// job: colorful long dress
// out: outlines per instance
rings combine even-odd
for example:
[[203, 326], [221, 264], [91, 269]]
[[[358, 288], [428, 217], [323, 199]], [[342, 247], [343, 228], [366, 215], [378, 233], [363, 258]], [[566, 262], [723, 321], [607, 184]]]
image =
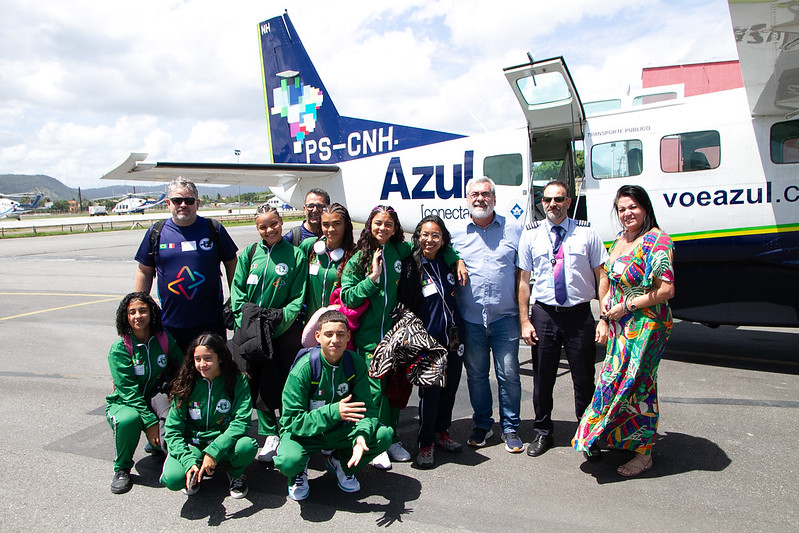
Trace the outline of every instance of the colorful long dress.
[[[573, 447], [579, 451], [587, 451], [596, 440], [610, 448], [620, 448], [650, 455], [659, 417], [657, 397], [656, 377], [658, 366], [672, 327], [671, 312], [667, 302], [636, 310], [619, 321], [611, 321], [606, 354], [592, 402], [583, 415], [572, 443]], [[669, 236], [656, 228], [646, 233], [641, 243], [628, 254], [606, 263], [605, 270], [610, 282], [611, 306], [650, 291], [655, 278], [670, 282], [675, 281], [669, 254], [674, 246]]]

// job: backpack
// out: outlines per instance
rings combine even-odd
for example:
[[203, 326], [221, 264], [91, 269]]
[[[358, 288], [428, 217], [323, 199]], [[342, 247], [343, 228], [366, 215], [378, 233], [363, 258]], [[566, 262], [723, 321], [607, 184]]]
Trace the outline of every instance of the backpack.
[[[311, 374], [311, 381], [310, 385], [309, 396], [313, 396], [316, 392], [320, 383], [322, 373], [321, 354], [321, 348], [317, 346], [310, 348], [305, 348], [299, 351], [291, 366], [292, 370], [296, 364], [307, 354], [309, 355]], [[345, 350], [341, 362], [347, 382], [351, 382], [355, 376], [355, 369], [350, 352]]]
[[292, 228], [291, 230], [291, 242], [294, 246], [298, 246], [302, 241], [302, 221], [301, 224]]
[[[168, 219], [163, 219], [154, 223], [151, 229], [150, 236], [150, 249], [149, 254], [154, 257], [158, 254], [160, 234], [165, 224]], [[205, 218], [208, 225], [210, 240], [219, 246], [220, 222], [215, 219], [209, 218]]]
[[[168, 339], [166, 333], [162, 331], [156, 334], [156, 337], [165, 355], [168, 354]], [[133, 346], [132, 339], [130, 335], [123, 335], [123, 341], [124, 345], [130, 356], [133, 357]]]

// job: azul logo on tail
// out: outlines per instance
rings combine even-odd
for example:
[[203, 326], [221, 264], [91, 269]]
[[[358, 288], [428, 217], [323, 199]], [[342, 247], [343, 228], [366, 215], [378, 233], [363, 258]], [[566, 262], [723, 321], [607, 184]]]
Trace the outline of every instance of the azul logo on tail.
[[259, 30], [261, 45], [262, 72], [266, 101], [267, 119], [273, 162], [309, 164], [313, 163], [330, 164], [427, 145], [463, 137], [456, 134], [341, 116], [337, 110], [287, 15], [285, 14], [260, 23]]

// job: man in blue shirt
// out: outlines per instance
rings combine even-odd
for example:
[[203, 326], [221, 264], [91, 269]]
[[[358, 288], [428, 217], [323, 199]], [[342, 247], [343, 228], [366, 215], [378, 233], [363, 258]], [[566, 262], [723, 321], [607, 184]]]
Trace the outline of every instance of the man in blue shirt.
[[198, 216], [197, 212], [200, 202], [196, 187], [192, 182], [180, 177], [169, 184], [167, 202], [172, 216], [164, 222], [153, 247], [151, 236], [158, 222], [149, 228], [135, 256], [138, 266], [134, 282], [134, 291], [150, 292], [154, 278], [158, 279], [158, 292], [163, 312], [162, 322], [165, 329], [173, 336], [184, 353], [190, 342], [202, 332], [215, 332], [226, 338], [226, 330], [222, 316], [223, 296], [221, 281], [220, 262], [224, 265], [229, 287], [235, 273], [237, 247], [223, 226], [215, 221]]
[[458, 308], [464, 322], [464, 364], [475, 426], [467, 442], [472, 446], [481, 448], [493, 434], [492, 401], [489, 379], [491, 352], [494, 356], [494, 366], [499, 389], [499, 402], [502, 430], [507, 452], [516, 453], [523, 451], [523, 443], [519, 437], [521, 389], [518, 358], [520, 327], [516, 294], [516, 257], [521, 228], [515, 223], [494, 212], [496, 188], [494, 182], [485, 176], [469, 181], [466, 191], [471, 220], [466, 226], [453, 231], [452, 244], [464, 261], [469, 274], [468, 283], [457, 291]]
[[[534, 380], [535, 436], [527, 451], [528, 455], [535, 457], [541, 455], [554, 445], [552, 419], [553, 393], [562, 347], [568, 360], [573, 382], [576, 416], [579, 421], [590, 402], [594, 393], [595, 341], [594, 319], [590, 307], [590, 301], [595, 298], [597, 281], [604, 275], [603, 268], [608, 255], [602, 242], [595, 230], [586, 222], [573, 220], [566, 215], [571, 202], [565, 183], [553, 181], [544, 188], [542, 202], [547, 218], [533, 223], [523, 232], [519, 246], [518, 265], [520, 272], [518, 284], [518, 300], [521, 319], [522, 338], [532, 349]], [[586, 453], [587, 460], [595, 460], [600, 454]], [[534, 301], [530, 316], [528, 312], [531, 295]], [[531, 290], [530, 277], [531, 271], [535, 280]], [[600, 327], [607, 326], [600, 321]]]

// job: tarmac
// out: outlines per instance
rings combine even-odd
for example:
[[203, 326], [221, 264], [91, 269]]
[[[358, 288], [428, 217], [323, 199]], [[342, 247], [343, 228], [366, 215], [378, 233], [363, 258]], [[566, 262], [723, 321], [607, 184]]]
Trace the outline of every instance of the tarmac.
[[[192, 498], [166, 489], [158, 482], [162, 462], [143, 452], [144, 437], [136, 453], [132, 491], [114, 496], [109, 490], [114, 452], [110, 429], [104, 417], [105, 397], [112, 390], [106, 355], [115, 337], [114, 314], [120, 298], [131, 289], [136, 263], [132, 258], [145, 232], [129, 231], [0, 240], [0, 407], [9, 416], [0, 437], [3, 454], [0, 472], [0, 531], [195, 531], [204, 525], [226, 530], [279, 531], [292, 530], [352, 531], [381, 528], [397, 531], [574, 531], [597, 530], [708, 531], [799, 531], [799, 429], [794, 419], [799, 413], [799, 329], [709, 327], [677, 321], [658, 375], [661, 415], [653, 469], [638, 478], [624, 479], [614, 471], [630, 454], [605, 450], [601, 462], [589, 463], [569, 446], [576, 427], [569, 369], [563, 360], [555, 392], [555, 447], [538, 458], [508, 453], [496, 435], [484, 449], [467, 448], [458, 454], [436, 453], [436, 468], [421, 471], [409, 463], [397, 464], [388, 472], [366, 466], [358, 475], [362, 489], [353, 495], [341, 492], [319, 456], [310, 460], [310, 498], [298, 504], [287, 497], [285, 477], [270, 467], [255, 462], [248, 469], [250, 493], [242, 500], [230, 499], [224, 468]], [[532, 368], [529, 348], [522, 344], [522, 440], [532, 440]], [[453, 417], [452, 436], [463, 443], [473, 427], [464, 372]], [[402, 414], [399, 432], [406, 447], [415, 454], [416, 395]], [[253, 226], [229, 229], [240, 248], [258, 238]]]

